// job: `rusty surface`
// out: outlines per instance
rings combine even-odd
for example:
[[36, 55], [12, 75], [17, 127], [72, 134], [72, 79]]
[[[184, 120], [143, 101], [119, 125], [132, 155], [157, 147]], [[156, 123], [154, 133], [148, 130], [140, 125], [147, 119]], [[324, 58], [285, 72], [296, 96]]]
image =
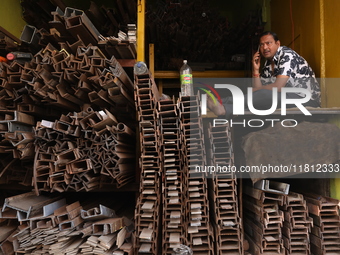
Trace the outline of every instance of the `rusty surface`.
[[160, 142], [159, 137], [160, 133], [158, 120], [156, 117], [156, 106], [159, 97], [156, 85], [150, 73], [143, 75], [135, 75], [134, 87], [135, 91], [134, 97], [138, 115], [139, 125], [139, 145], [141, 149], [140, 156], [140, 160], [139, 164], [141, 169], [140, 182], [140, 194], [137, 200], [135, 213], [136, 233], [135, 250], [137, 254], [141, 253], [150, 254], [157, 254], [161, 249], [158, 244], [161, 234], [160, 229], [161, 219], [160, 215], [161, 191], [161, 181], [160, 177], [161, 169], [161, 162]]
[[[209, 196], [213, 199], [212, 208], [214, 217], [213, 218], [216, 241], [216, 254], [244, 254], [243, 226], [240, 213], [241, 213], [239, 205], [237, 182], [236, 175], [231, 172], [222, 172], [210, 177], [211, 179], [212, 189]], [[208, 132], [209, 140], [210, 144], [211, 166], [216, 166], [224, 167], [233, 166], [234, 157], [231, 139], [230, 127], [227, 125], [220, 125], [213, 127], [210, 122]]]

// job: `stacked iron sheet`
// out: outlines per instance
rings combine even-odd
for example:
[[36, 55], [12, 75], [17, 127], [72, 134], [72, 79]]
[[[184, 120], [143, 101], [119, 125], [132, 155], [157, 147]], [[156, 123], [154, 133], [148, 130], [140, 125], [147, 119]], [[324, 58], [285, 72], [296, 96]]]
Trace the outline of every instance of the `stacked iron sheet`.
[[185, 208], [185, 198], [183, 193], [184, 187], [183, 176], [183, 169], [181, 163], [182, 157], [180, 149], [181, 147], [181, 135], [178, 106], [173, 100], [168, 99], [158, 101], [157, 113], [159, 117], [160, 125], [160, 137], [162, 173], [162, 195], [163, 213], [162, 226], [163, 230], [162, 247], [162, 254], [173, 254], [173, 250], [186, 242], [184, 237], [185, 229], [185, 216], [183, 212]]
[[204, 143], [204, 138], [202, 118], [200, 112], [200, 106], [199, 95], [194, 96], [188, 96], [179, 98], [180, 119], [182, 134], [182, 144], [183, 162], [184, 178], [186, 201], [186, 207], [184, 211], [186, 218], [186, 231], [185, 235], [187, 239], [187, 243], [190, 248], [192, 248], [194, 254], [213, 254], [214, 248], [212, 242], [212, 238], [213, 234], [209, 218], [209, 209], [208, 198], [207, 179], [204, 172], [197, 171], [197, 166], [201, 167], [206, 165], [206, 157]]
[[328, 197], [325, 197], [314, 194], [306, 194], [305, 197], [309, 211], [310, 216], [313, 218], [313, 223], [312, 232], [310, 236], [311, 242], [311, 252], [316, 255], [340, 254], [340, 228], [339, 205], [339, 200]]
[[214, 167], [215, 171], [211, 178], [212, 189], [211, 190], [210, 197], [214, 210], [213, 216], [214, 222], [216, 242], [216, 250], [215, 254], [221, 255], [226, 254], [232, 254], [236, 255], [243, 254], [243, 243], [242, 222], [240, 217], [239, 204], [237, 193], [237, 181], [235, 173], [232, 171], [233, 161], [233, 152], [231, 140], [231, 134], [229, 125], [221, 125], [213, 126], [210, 124], [208, 129], [209, 135], [211, 154], [211, 166]]
[[160, 249], [158, 241], [160, 233], [160, 207], [161, 199], [160, 190], [161, 186], [160, 171], [161, 167], [159, 133], [159, 125], [156, 110], [156, 106], [159, 99], [158, 91], [151, 75], [148, 71], [146, 73], [140, 74], [135, 74], [135, 101], [138, 115], [139, 127], [139, 134], [140, 138], [139, 143], [141, 153], [140, 158], [140, 166], [141, 170], [140, 181], [140, 194], [137, 200], [136, 205], [135, 219], [136, 227], [136, 239], [135, 246], [137, 254], [157, 254]]
[[274, 182], [270, 184], [268, 180], [263, 180], [258, 182], [255, 188], [248, 186], [244, 187], [243, 207], [244, 205], [244, 226], [246, 238], [249, 242], [250, 248], [254, 255], [263, 254], [278, 254], [282, 255], [286, 253], [283, 248], [282, 229], [284, 218], [284, 214], [278, 207], [284, 205], [285, 197], [288, 194], [287, 189], [277, 189], [267, 188], [273, 186]]
[[305, 200], [302, 194], [290, 192], [286, 198], [286, 202], [281, 208], [284, 213], [284, 222], [282, 230], [283, 236], [284, 246], [286, 250], [286, 254], [301, 254], [310, 255], [310, 238], [309, 234], [311, 230], [312, 219], [308, 214], [308, 208]]

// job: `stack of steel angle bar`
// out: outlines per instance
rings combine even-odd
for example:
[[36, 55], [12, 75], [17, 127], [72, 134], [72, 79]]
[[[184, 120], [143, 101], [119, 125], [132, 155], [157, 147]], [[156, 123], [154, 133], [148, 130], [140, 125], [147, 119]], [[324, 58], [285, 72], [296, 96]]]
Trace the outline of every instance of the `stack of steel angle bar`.
[[[244, 194], [243, 198], [244, 214], [244, 221], [245, 236], [249, 242], [250, 248], [254, 255], [263, 254], [277, 254], [284, 255], [285, 251], [283, 248], [282, 229], [284, 218], [283, 210], [282, 212], [278, 207], [284, 205], [285, 197], [288, 193], [289, 185], [282, 184], [283, 187], [277, 188], [273, 188], [276, 183], [268, 180], [263, 180], [255, 183], [255, 188], [246, 185], [243, 190]], [[279, 187], [281, 183], [277, 183]]]
[[[136, 25], [129, 23], [129, 20], [119, 21], [123, 23], [118, 24], [114, 17], [112, 12], [104, 7], [100, 8], [92, 1], [90, 10], [86, 11], [69, 7], [57, 8], [48, 15], [51, 19], [47, 20], [47, 18], [39, 24], [29, 25], [25, 25], [22, 33], [20, 39], [23, 43], [27, 44], [30, 50], [35, 53], [42, 47], [51, 44], [55, 46], [59, 44], [63, 47], [67, 49], [67, 43], [74, 43], [79, 39], [86, 45], [91, 45], [98, 46], [104, 54], [108, 57], [113, 55], [117, 58], [122, 59], [135, 59], [136, 55]], [[24, 10], [24, 14], [28, 14], [32, 4], [26, 4]], [[126, 26], [125, 32], [118, 30], [119, 26]], [[26, 15], [23, 17], [28, 18], [27, 22], [32, 23], [33, 19]], [[110, 26], [110, 31], [104, 31], [103, 26]], [[123, 15], [124, 10], [119, 7], [120, 15]], [[92, 20], [96, 23], [96, 27], [87, 15], [90, 14]], [[134, 4], [130, 2], [129, 6], [132, 7]], [[131, 20], [135, 20], [134, 16]]]
[[94, 196], [88, 196], [88, 200], [68, 202], [60, 196], [51, 196], [42, 195], [38, 196], [33, 192], [29, 192], [6, 198], [1, 208], [0, 212], [1, 224], [1, 238], [0, 253], [8, 255], [21, 254], [41, 255], [44, 254], [62, 254], [66, 255], [77, 254], [89, 255], [96, 254], [114, 254], [113, 252], [127, 253], [132, 254], [132, 243], [130, 239], [134, 227], [132, 222], [126, 216], [118, 217], [115, 211], [122, 211], [123, 207], [128, 216], [130, 215], [131, 207], [127, 210], [127, 205], [123, 205], [118, 199], [110, 197], [110, 199], [102, 197], [93, 200]]
[[[122, 158], [133, 158], [135, 153], [134, 148], [126, 143], [133, 143], [134, 138], [135, 111], [133, 99], [133, 83], [125, 71], [115, 58], [107, 59], [97, 46], [85, 46], [80, 42], [66, 49], [58, 51], [52, 44], [35, 54], [32, 60], [23, 64], [15, 61], [9, 64], [3, 63], [0, 67], [0, 92], [7, 92], [1, 99], [0, 115], [0, 135], [5, 138], [0, 140], [1, 149], [0, 153], [12, 153], [14, 158], [24, 160], [34, 160], [33, 183], [38, 191], [65, 191], [71, 188], [77, 191], [84, 189], [88, 190], [99, 187], [100, 182], [93, 180], [103, 175], [110, 176], [118, 181], [118, 187], [134, 180], [134, 168], [132, 160], [130, 169], [123, 170], [124, 164], [117, 172], [116, 162], [123, 163]], [[17, 176], [16, 169], [22, 174], [22, 169], [17, 166], [17, 162], [8, 162], [8, 168], [5, 163], [9, 160], [5, 156], [1, 164], [5, 167], [0, 169], [0, 176]], [[69, 154], [58, 155], [64, 158], [55, 164], [54, 155], [67, 150], [71, 150]], [[33, 145], [36, 136], [39, 140], [39, 154], [34, 154]], [[52, 180], [56, 178], [62, 179], [65, 184], [56, 188]], [[78, 177], [71, 181], [74, 185], [69, 186], [71, 176], [65, 175], [81, 171]], [[76, 184], [83, 183], [82, 176], [86, 179], [92, 179], [90, 187]], [[115, 154], [110, 158], [102, 153], [105, 147]], [[126, 178], [116, 179], [120, 169]], [[60, 147], [61, 151], [48, 150], [47, 147]], [[93, 148], [93, 152], [87, 157], [85, 151]], [[126, 129], [129, 134], [124, 134], [118, 128]], [[85, 150], [74, 154], [76, 148]], [[36, 123], [35, 136], [32, 131]], [[101, 171], [100, 164], [107, 170]], [[85, 178], [84, 171], [90, 175]], [[104, 137], [111, 137], [107, 141]], [[60, 171], [55, 168], [61, 166]], [[65, 166], [67, 162], [69, 171]], [[103, 147], [98, 146], [105, 143]], [[118, 151], [120, 155], [116, 158]], [[111, 166], [108, 161], [112, 162]]]
[[185, 233], [188, 245], [193, 251], [194, 255], [207, 254], [214, 254], [213, 239], [213, 233], [209, 218], [208, 192], [207, 185], [207, 179], [205, 173], [196, 171], [198, 166], [202, 166], [206, 165], [206, 160], [204, 142], [203, 125], [200, 110], [200, 106], [199, 95], [194, 96], [183, 96], [179, 99], [180, 119], [182, 134], [182, 141], [183, 165], [186, 202], [186, 206], [184, 212], [187, 218]]
[[308, 214], [308, 210], [306, 202], [302, 194], [290, 192], [286, 198], [286, 202], [281, 208], [284, 213], [284, 222], [282, 230], [284, 245], [287, 255], [292, 254], [299, 254], [310, 255], [310, 234], [312, 223], [312, 218]]
[[184, 190], [183, 175], [183, 169], [181, 163], [181, 137], [180, 122], [178, 116], [178, 108], [174, 101], [175, 100], [167, 99], [158, 101], [157, 113], [159, 117], [160, 125], [160, 137], [162, 173], [162, 193], [163, 215], [162, 226], [163, 230], [162, 247], [162, 254], [173, 254], [173, 249], [178, 247], [182, 244], [187, 243], [184, 237], [185, 229], [185, 216], [183, 212], [185, 208], [185, 204], [183, 190]]
[[310, 236], [311, 240], [311, 252], [316, 255], [340, 254], [340, 228], [339, 205], [339, 200], [327, 197], [320, 196], [315, 194], [306, 194], [305, 197], [309, 211], [310, 216], [313, 218], [313, 223], [312, 232]]
[[[117, 25], [118, 31], [118, 23], [109, 18], [111, 11], [98, 8], [93, 2], [89, 12], [67, 7], [60, 1], [45, 1], [44, 4], [33, 1], [22, 1], [25, 21], [36, 23], [24, 26], [20, 39], [17, 43], [17, 50], [13, 50], [14, 61], [0, 62], [0, 183], [9, 184], [23, 184], [30, 187], [34, 175], [33, 183], [39, 191], [62, 191], [72, 189], [79, 191], [84, 189], [88, 190], [98, 187], [96, 179], [106, 175], [118, 180], [118, 187], [134, 181], [133, 167], [124, 172], [125, 177], [116, 179], [119, 174], [115, 165], [123, 161], [114, 156], [110, 159], [103, 154], [104, 146], [89, 156], [95, 159], [91, 164], [86, 160], [68, 165], [76, 171], [89, 172], [85, 179], [91, 179], [90, 184], [84, 186], [81, 174], [76, 178], [71, 177], [73, 185], [69, 186], [69, 177], [57, 171], [48, 171], [48, 165], [52, 165], [53, 159], [41, 158], [36, 162], [33, 174], [33, 162], [36, 158], [34, 147], [35, 134], [44, 132], [36, 122], [42, 121], [53, 122], [46, 130], [46, 137], [39, 140], [39, 148], [49, 147], [55, 136], [64, 140], [55, 140], [57, 147], [67, 139], [71, 144], [88, 142], [84, 136], [93, 140], [100, 140], [98, 146], [111, 131], [100, 125], [113, 118], [107, 116], [111, 115], [116, 119], [116, 123], [124, 123], [132, 132], [135, 128], [135, 110], [133, 96], [133, 83], [119, 61], [135, 59], [135, 26], [128, 23], [128, 33], [131, 37], [120, 31], [118, 39], [103, 37], [115, 34], [114, 32], [108, 34], [103, 31], [102, 37], [95, 25], [109, 23], [109, 27]], [[83, 113], [88, 111], [93, 110], [84, 126], [77, 123]], [[133, 5], [119, 2], [129, 10], [130, 17], [134, 16]], [[52, 179], [59, 181], [64, 178], [65, 186], [54, 187]], [[101, 171], [98, 162], [103, 163], [105, 170]], [[49, 14], [52, 5], [59, 6]], [[10, 43], [5, 49], [11, 50], [14, 46]], [[87, 14], [97, 21], [93, 24]], [[126, 150], [120, 146], [122, 155]], [[34, 135], [34, 125], [38, 129]], [[43, 18], [41, 22], [36, 22], [39, 18]], [[109, 124], [111, 129], [117, 126]], [[0, 39], [0, 43], [7, 42]], [[123, 12], [125, 8], [119, 8]]]
[[135, 74], [135, 100], [138, 114], [141, 155], [140, 156], [141, 177], [140, 184], [140, 194], [136, 203], [135, 219], [136, 227], [136, 235], [135, 246], [137, 254], [157, 254], [160, 249], [158, 242], [160, 231], [160, 203], [161, 201], [160, 188], [161, 183], [160, 174], [161, 165], [160, 160], [159, 127], [156, 112], [156, 106], [159, 99], [159, 94], [151, 74], [149, 72], [139, 75]]
[[129, 182], [134, 181], [135, 177], [135, 148], [133, 144], [135, 141], [135, 133], [123, 123], [118, 123], [115, 117], [107, 110], [97, 112], [90, 108], [85, 111], [66, 115], [62, 115], [60, 119], [53, 122], [43, 120], [39, 122], [36, 128], [36, 156], [34, 164], [34, 185], [37, 192], [46, 191], [56, 191], [60, 192], [69, 191], [87, 191], [102, 187], [108, 183], [112, 186], [116, 185], [118, 188]]
[[[188, 246], [195, 255], [230, 254], [243, 254], [243, 244], [242, 227], [239, 214], [236, 187], [236, 176], [229, 174], [213, 179], [214, 196], [210, 203], [215, 204], [213, 212], [216, 226], [214, 230], [210, 221], [208, 191], [208, 177], [206, 172], [198, 170], [206, 165], [206, 157], [203, 122], [201, 117], [199, 95], [193, 96], [183, 96], [178, 99], [177, 103], [172, 99], [160, 96], [151, 74], [147, 71], [143, 74], [135, 74], [135, 99], [139, 123], [140, 147], [141, 145], [140, 165], [141, 169], [140, 194], [137, 200], [135, 219], [136, 229], [135, 247], [137, 254], [173, 254], [175, 250]], [[233, 157], [228, 126], [217, 129], [211, 130], [211, 138], [214, 145], [214, 164], [233, 165]], [[219, 244], [216, 251], [214, 242]]]
[[231, 134], [229, 125], [222, 125], [212, 126], [209, 122], [209, 135], [211, 154], [211, 167], [214, 167], [215, 173], [210, 175], [212, 187], [210, 194], [212, 208], [214, 208], [212, 213], [214, 222], [216, 241], [216, 254], [220, 255], [227, 254], [231, 254], [236, 255], [243, 254], [243, 241], [242, 222], [240, 217], [239, 204], [237, 193], [237, 182], [236, 175], [231, 170], [231, 166], [233, 166], [233, 152], [231, 140]]

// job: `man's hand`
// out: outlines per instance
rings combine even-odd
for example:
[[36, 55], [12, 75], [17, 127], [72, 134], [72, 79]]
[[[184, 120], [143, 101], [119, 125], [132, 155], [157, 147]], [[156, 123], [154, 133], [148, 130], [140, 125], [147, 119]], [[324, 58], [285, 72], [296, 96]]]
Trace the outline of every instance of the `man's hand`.
[[253, 70], [253, 74], [259, 74], [260, 66], [260, 58], [261, 56], [259, 51], [257, 51], [253, 56], [252, 62]]
[[252, 90], [254, 92], [259, 90], [264, 89], [265, 86], [261, 86], [263, 87], [253, 87]]
[[216, 102], [216, 105], [210, 96], [208, 96], [207, 101], [207, 105], [210, 110], [216, 115], [219, 116], [226, 115], [226, 111], [224, 106], [218, 102]]

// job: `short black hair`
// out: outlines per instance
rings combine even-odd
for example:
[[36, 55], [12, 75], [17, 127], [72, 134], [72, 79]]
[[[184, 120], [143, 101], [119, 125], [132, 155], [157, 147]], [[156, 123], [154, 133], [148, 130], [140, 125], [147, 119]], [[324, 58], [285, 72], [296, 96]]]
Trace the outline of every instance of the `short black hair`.
[[279, 40], [279, 39], [276, 33], [271, 31], [266, 31], [262, 33], [261, 33], [259, 37], [259, 39], [264, 36], [267, 35], [272, 35], [275, 41], [275, 42]]

